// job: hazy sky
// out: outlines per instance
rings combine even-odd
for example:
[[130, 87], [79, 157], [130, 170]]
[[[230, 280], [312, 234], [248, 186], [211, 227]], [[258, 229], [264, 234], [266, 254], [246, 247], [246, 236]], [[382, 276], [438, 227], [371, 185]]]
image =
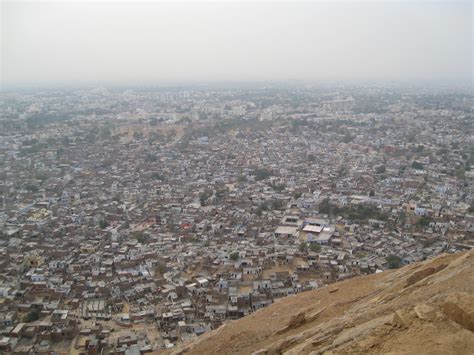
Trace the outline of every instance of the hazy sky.
[[2, 4], [1, 64], [2, 84], [101, 83], [107, 82], [156, 83], [167, 81], [262, 80], [390, 79], [472, 79], [473, 11], [471, 2], [447, 1], [321, 2], [224, 2], [192, 3], [88, 1], [78, 2], [57, 2], [9, 0], [1, 0]]

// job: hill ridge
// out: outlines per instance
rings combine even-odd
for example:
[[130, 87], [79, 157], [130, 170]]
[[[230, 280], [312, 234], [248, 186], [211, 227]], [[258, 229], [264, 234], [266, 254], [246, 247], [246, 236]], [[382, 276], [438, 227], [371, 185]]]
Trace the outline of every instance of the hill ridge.
[[474, 354], [474, 250], [462, 253], [443, 255], [397, 269], [338, 282], [319, 289], [280, 299], [270, 306], [238, 320], [227, 323], [220, 328], [174, 350], [173, 354], [201, 354], [208, 353], [231, 354], [336, 354], [340, 353], [365, 354], [406, 354], [410, 353], [425, 354]]

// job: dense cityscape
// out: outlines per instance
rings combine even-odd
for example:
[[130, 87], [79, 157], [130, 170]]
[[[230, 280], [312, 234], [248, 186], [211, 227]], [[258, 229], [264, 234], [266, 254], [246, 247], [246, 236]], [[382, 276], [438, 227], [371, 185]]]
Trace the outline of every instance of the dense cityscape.
[[470, 249], [474, 243], [474, 143], [471, 93], [458, 89], [406, 86], [303, 85], [293, 84], [204, 85], [136, 88], [110, 88], [6, 90], [0, 94], [0, 195], [0, 351], [18, 354], [83, 353], [140, 354], [172, 348], [275, 302], [279, 298], [311, 290], [348, 278], [392, 269], [437, 255]]

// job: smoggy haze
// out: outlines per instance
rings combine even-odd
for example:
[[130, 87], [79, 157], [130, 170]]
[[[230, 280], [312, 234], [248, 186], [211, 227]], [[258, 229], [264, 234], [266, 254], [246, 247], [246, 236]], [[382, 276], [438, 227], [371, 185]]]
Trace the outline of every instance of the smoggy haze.
[[35, 84], [89, 82], [154, 82], [174, 80], [270, 80], [293, 79], [313, 80], [330, 79], [404, 79], [467, 80], [472, 77], [472, 6], [470, 2], [406, 3], [399, 2], [369, 3], [256, 3], [216, 3], [103, 3], [64, 3], [3, 1], [2, 6], [2, 84]]

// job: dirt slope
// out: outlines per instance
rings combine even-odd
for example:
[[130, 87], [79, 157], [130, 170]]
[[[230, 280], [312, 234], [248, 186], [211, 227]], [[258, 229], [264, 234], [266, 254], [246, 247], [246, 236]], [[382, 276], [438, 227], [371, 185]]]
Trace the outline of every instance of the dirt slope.
[[474, 354], [474, 250], [465, 253], [444, 255], [396, 270], [340, 282], [321, 289], [278, 300], [272, 305], [239, 320], [228, 323], [216, 330], [202, 336], [192, 343], [175, 350], [174, 354], [323, 354]]

